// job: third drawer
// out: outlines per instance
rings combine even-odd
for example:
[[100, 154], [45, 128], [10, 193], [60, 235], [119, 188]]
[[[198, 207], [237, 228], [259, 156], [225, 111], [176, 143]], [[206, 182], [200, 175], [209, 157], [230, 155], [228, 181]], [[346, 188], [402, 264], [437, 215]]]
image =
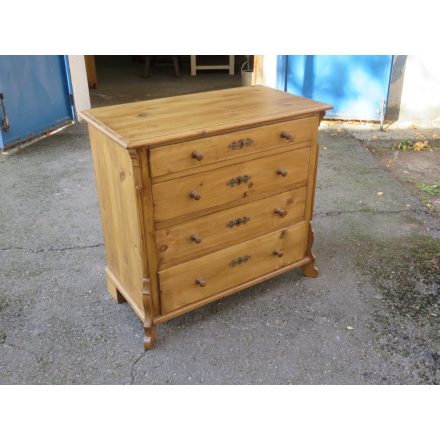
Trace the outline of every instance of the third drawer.
[[206, 253], [209, 249], [223, 247], [233, 242], [239, 242], [270, 231], [304, 220], [305, 210], [305, 204], [307, 188], [301, 187], [232, 208], [216, 212], [199, 218], [160, 229], [156, 231], [156, 240], [159, 263], [161, 265]]

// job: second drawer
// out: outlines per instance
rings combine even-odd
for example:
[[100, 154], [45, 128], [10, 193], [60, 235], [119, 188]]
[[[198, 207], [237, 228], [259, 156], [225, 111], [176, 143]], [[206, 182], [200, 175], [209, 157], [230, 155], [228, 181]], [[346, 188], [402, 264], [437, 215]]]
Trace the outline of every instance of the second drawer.
[[231, 242], [239, 242], [260, 234], [299, 222], [304, 219], [306, 192], [306, 187], [295, 189], [271, 196], [243, 205], [221, 211], [179, 224], [161, 229], [156, 231], [156, 241], [159, 261], [160, 265], [177, 260], [181, 260], [196, 255], [200, 255], [209, 249], [225, 245]]
[[206, 210], [230, 203], [238, 204], [242, 201], [251, 201], [262, 196], [277, 193], [307, 184], [310, 153], [310, 147], [305, 147], [297, 150], [293, 150], [225, 167], [159, 183], [153, 184], [152, 189], [155, 211], [155, 221], [160, 222]]

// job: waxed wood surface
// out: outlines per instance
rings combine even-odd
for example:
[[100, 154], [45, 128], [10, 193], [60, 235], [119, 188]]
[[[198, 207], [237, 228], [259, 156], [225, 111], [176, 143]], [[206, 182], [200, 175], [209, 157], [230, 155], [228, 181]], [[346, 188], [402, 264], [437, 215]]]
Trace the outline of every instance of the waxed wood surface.
[[123, 293], [129, 295], [142, 309], [142, 300], [141, 296], [143, 272], [141, 252], [141, 233], [137, 213], [135, 184], [133, 176], [132, 162], [128, 151], [122, 148], [112, 140], [90, 125], [89, 131], [100, 209], [103, 234], [108, 268], [117, 279], [123, 288]]
[[87, 110], [79, 113], [84, 119], [105, 133], [124, 147], [133, 148], [144, 146], [150, 147], [183, 141], [260, 125], [265, 123], [290, 119], [298, 116], [311, 114], [331, 108], [331, 106], [301, 97], [292, 95], [263, 86], [243, 87], [137, 102]]
[[[158, 258], [160, 266], [176, 264], [179, 260], [194, 258], [213, 250], [237, 243], [285, 226], [294, 224], [304, 220], [305, 210], [306, 187], [302, 187], [265, 198], [236, 207], [223, 210], [182, 223], [162, 229], [156, 230], [156, 238]], [[237, 219], [247, 219], [240, 224], [231, 226], [231, 222]], [[275, 212], [275, 209], [285, 209], [285, 214], [281, 216]], [[194, 234], [201, 239], [200, 244], [191, 238]]]
[[[233, 202], [245, 202], [254, 200], [267, 194], [277, 193], [306, 184], [309, 171], [309, 165], [310, 147], [286, 152], [221, 168], [207, 172], [202, 172], [189, 176], [154, 184], [152, 188], [153, 196], [155, 221], [160, 222], [190, 214], [194, 214], [199, 211]], [[231, 186], [227, 183], [239, 176], [250, 176], [251, 178], [247, 183]], [[189, 196], [193, 190], [201, 194], [200, 200], [195, 200]], [[285, 169], [288, 174], [284, 177], [277, 174], [277, 169]]]
[[[302, 222], [296, 225], [282, 229], [190, 261], [159, 272], [159, 277], [161, 300], [161, 310], [163, 314], [200, 300], [228, 288], [294, 263], [305, 256], [307, 241], [307, 222]], [[232, 260], [245, 255], [250, 256], [250, 259], [240, 264], [230, 266]], [[203, 288], [195, 281], [200, 277], [207, 283]], [[283, 257], [279, 257], [273, 254], [274, 250], [284, 251]]]
[[[310, 221], [312, 217], [316, 182], [318, 153], [317, 134], [319, 123], [328, 105], [259, 86], [231, 89], [127, 104], [82, 112], [84, 118], [88, 121], [107, 259], [107, 279], [110, 292], [118, 302], [125, 298], [144, 323], [144, 347], [152, 348], [155, 338], [155, 324], [162, 322], [296, 267], [302, 267], [305, 276], [318, 276], [312, 249], [313, 237]], [[253, 141], [238, 148], [230, 148], [231, 143], [249, 138]], [[246, 182], [230, 186], [230, 181], [249, 176]], [[193, 150], [202, 153], [202, 161], [192, 158]], [[286, 216], [275, 215], [275, 208], [286, 209]], [[189, 197], [192, 190], [200, 193], [200, 200]], [[230, 222], [244, 218], [249, 219], [229, 227]], [[292, 134], [291, 140], [280, 135], [282, 131]], [[190, 237], [195, 234], [202, 239], [198, 242]]]
[[[152, 149], [150, 153], [151, 175], [154, 177], [187, 169], [193, 173], [202, 170], [205, 165], [231, 159], [236, 159], [281, 146], [287, 147], [293, 144], [312, 140], [315, 129], [315, 117], [309, 117], [260, 127], [201, 139]], [[231, 148], [231, 143], [251, 138], [252, 143], [242, 147]], [[293, 136], [291, 140], [280, 137], [282, 132], [287, 132]], [[191, 155], [195, 151], [203, 156], [203, 160], [198, 160]]]

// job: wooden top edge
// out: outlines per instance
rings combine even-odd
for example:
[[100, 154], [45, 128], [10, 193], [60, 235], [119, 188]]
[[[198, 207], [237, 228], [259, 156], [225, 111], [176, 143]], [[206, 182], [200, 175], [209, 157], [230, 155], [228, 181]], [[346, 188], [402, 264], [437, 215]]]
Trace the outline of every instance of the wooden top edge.
[[284, 108], [277, 113], [267, 114], [259, 117], [247, 118], [243, 117], [234, 121], [229, 121], [224, 123], [207, 125], [203, 127], [164, 134], [148, 136], [143, 136], [139, 138], [128, 139], [107, 125], [92, 113], [99, 110], [131, 108], [130, 106], [145, 103], [149, 105], [160, 104], [164, 104], [180, 97], [187, 99], [189, 95], [213, 94], [220, 92], [249, 89], [266, 90], [272, 93], [286, 93], [275, 89], [263, 86], [250, 86], [246, 87], [237, 87], [229, 89], [192, 93], [171, 97], [120, 104], [112, 106], [100, 107], [79, 112], [80, 116], [91, 125], [103, 132], [123, 147], [129, 149], [133, 149], [143, 147], [150, 148], [168, 144], [172, 144], [225, 133], [238, 130], [251, 128], [261, 124], [281, 122], [293, 118], [297, 118], [303, 116], [308, 116], [334, 108], [332, 106], [324, 103], [293, 95], [296, 98], [300, 98], [314, 105], [305, 109], [288, 109]]
[[187, 131], [176, 134], [165, 136], [152, 137], [147, 140], [142, 139], [138, 139], [131, 141], [127, 141], [126, 148], [138, 148], [143, 147], [152, 148], [164, 145], [178, 143], [227, 133], [239, 130], [243, 130], [256, 127], [264, 123], [271, 123], [281, 122], [296, 117], [302, 116], [306, 117], [329, 109], [330, 108], [325, 108], [307, 112], [293, 112], [288, 115], [284, 114], [271, 117], [263, 117], [251, 120], [241, 120], [234, 123], [221, 124], [211, 128]]
[[84, 121], [98, 129], [123, 147], [127, 149], [129, 144], [128, 140], [107, 126], [103, 124], [97, 119], [89, 113], [90, 110], [79, 111], [78, 114]]

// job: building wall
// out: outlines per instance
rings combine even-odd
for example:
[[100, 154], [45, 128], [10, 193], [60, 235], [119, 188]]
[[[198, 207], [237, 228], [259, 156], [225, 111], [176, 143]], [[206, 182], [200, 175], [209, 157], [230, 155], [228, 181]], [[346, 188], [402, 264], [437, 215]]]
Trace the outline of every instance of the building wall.
[[70, 73], [72, 84], [73, 93], [75, 108], [76, 112], [89, 109], [91, 107], [89, 91], [85, 62], [83, 55], [68, 55]]
[[[386, 119], [393, 121], [397, 120], [402, 121], [417, 120], [422, 121], [432, 121], [440, 119], [440, 56], [430, 55], [407, 56], [403, 55], [394, 56]], [[255, 78], [255, 83], [277, 88], [277, 74], [278, 60], [276, 55], [259, 56], [260, 70]]]
[[402, 93], [400, 103], [400, 107], [399, 120], [418, 120], [431, 121], [440, 119], [440, 56], [432, 54], [427, 55], [407, 56], [403, 80]]

